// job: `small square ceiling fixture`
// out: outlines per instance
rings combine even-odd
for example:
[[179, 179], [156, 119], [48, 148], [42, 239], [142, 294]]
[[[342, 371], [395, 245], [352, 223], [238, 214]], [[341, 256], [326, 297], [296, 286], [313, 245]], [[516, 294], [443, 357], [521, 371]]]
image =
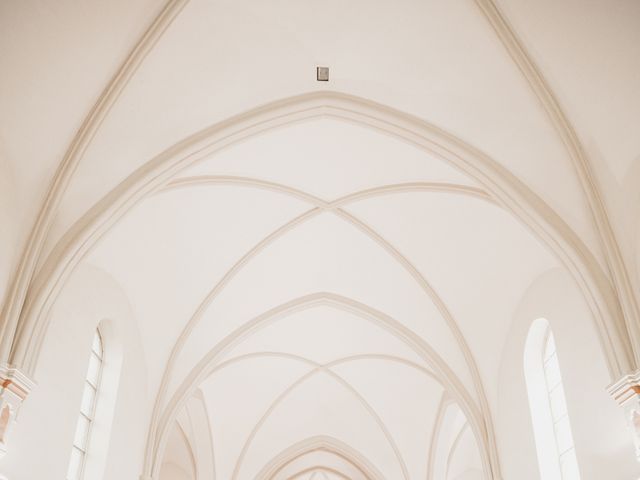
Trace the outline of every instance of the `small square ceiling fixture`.
[[318, 66], [317, 69], [317, 81], [329, 81], [329, 67], [324, 67]]

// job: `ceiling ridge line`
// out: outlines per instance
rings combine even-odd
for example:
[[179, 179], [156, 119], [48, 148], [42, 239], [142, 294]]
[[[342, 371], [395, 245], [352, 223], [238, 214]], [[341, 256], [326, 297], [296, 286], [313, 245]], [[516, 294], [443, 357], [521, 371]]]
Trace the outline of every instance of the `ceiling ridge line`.
[[392, 317], [367, 305], [335, 293], [318, 292], [293, 299], [268, 310], [241, 325], [214, 346], [210, 350], [197, 364], [184, 379], [162, 411], [154, 411], [152, 415], [149, 440], [151, 444], [149, 455], [145, 457], [145, 472], [151, 473], [156, 470], [167, 439], [167, 429], [191, 393], [206, 377], [208, 370], [223, 353], [254, 333], [279, 319], [299, 311], [303, 311], [318, 305], [328, 305], [354, 314], [370, 322], [377, 324], [410, 347], [434, 369], [445, 387], [456, 399], [458, 404], [467, 417], [473, 420], [474, 433], [479, 444], [483, 447], [481, 454], [484, 465], [488, 468], [488, 449], [493, 448], [486, 436], [481, 412], [456, 374], [431, 346], [420, 337]]

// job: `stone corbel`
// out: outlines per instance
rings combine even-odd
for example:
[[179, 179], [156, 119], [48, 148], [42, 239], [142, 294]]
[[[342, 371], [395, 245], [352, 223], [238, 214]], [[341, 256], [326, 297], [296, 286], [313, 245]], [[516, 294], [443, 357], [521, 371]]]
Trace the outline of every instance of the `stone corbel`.
[[626, 375], [607, 389], [610, 394], [614, 399], [624, 410], [628, 425], [632, 433], [635, 447], [636, 458], [640, 463], [640, 370], [630, 374]]
[[13, 424], [16, 422], [20, 407], [35, 385], [33, 381], [17, 369], [4, 365], [0, 365], [0, 457], [4, 456], [7, 450], [7, 446]]

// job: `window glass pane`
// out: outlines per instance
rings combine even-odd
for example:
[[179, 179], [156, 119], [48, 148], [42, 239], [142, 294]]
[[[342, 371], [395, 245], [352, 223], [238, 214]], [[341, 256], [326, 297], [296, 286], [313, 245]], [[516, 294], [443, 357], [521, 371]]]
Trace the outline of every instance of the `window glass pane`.
[[101, 363], [100, 359], [92, 353], [90, 356], [88, 372], [87, 373], [87, 381], [91, 383], [95, 387], [97, 387], [99, 378]]
[[102, 358], [103, 354], [102, 340], [100, 335], [96, 330], [96, 335], [95, 333], [92, 346], [92, 350], [98, 357]]
[[535, 425], [541, 426], [535, 433], [538, 452], [540, 471], [544, 473], [544, 478], [552, 478], [560, 480], [580, 480], [579, 469], [571, 429], [569, 416], [558, 356], [554, 337], [546, 320], [542, 318], [533, 322], [525, 348], [525, 373], [532, 417]]
[[552, 412], [553, 420], [556, 421], [567, 413], [567, 408], [566, 401], [563, 388], [561, 384], [560, 384], [551, 391], [549, 395], [551, 408]]
[[568, 416], [564, 416], [555, 424], [555, 428], [556, 436], [558, 447], [558, 451], [560, 454], [572, 447], [573, 447], [573, 443]]
[[93, 417], [98, 396], [98, 390], [101, 374], [102, 366], [103, 349], [102, 340], [97, 330], [93, 339], [89, 356], [89, 360], [80, 407], [80, 412], [76, 427], [71, 456], [69, 463], [67, 478], [69, 480], [80, 480], [88, 446]]
[[560, 462], [561, 464], [562, 480], [580, 480], [580, 477], [578, 468], [577, 459], [575, 453], [575, 449], [571, 449], [561, 456]]
[[74, 445], [78, 447], [83, 450], [87, 449], [86, 448], [88, 436], [90, 425], [90, 421], [82, 415], [80, 415], [78, 421], [75, 434], [74, 441]]
[[84, 454], [79, 450], [75, 448], [72, 448], [71, 457], [68, 470], [67, 477], [68, 480], [77, 480], [80, 478], [80, 474], [83, 461]]
[[544, 348], [543, 357], [545, 361], [550, 358], [550, 357], [556, 353], [555, 343], [553, 335], [550, 331], [548, 331], [546, 340]]
[[85, 386], [82, 399], [81, 408], [81, 412], [85, 414], [86, 416], [91, 417], [93, 416], [93, 411], [94, 403], [96, 392], [93, 386], [85, 381]]
[[549, 391], [559, 384], [561, 381], [560, 372], [558, 362], [557, 355], [553, 355], [546, 361], [544, 367], [545, 375], [547, 382], [547, 387]]

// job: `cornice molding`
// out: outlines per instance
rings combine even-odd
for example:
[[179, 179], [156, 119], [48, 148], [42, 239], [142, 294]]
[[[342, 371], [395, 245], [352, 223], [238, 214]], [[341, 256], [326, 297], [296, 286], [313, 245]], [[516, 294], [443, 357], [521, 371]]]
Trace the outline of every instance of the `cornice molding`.
[[607, 391], [623, 410], [626, 418], [627, 424], [632, 435], [635, 448], [636, 460], [640, 463], [640, 369], [620, 378], [619, 380], [608, 387]]
[[35, 387], [35, 383], [26, 375], [18, 369], [8, 365], [4, 364], [0, 366], [0, 457], [4, 456], [8, 449], [8, 445], [12, 429], [17, 420], [19, 411], [23, 403], [29, 394]]
[[624, 376], [607, 388], [608, 392], [612, 397], [620, 406], [625, 407], [630, 402], [634, 400], [640, 400], [640, 369], [630, 374]]
[[520, 70], [533, 91], [541, 103], [550, 121], [566, 148], [581, 186], [605, 256], [606, 262], [621, 309], [622, 322], [630, 339], [630, 345], [633, 355], [632, 370], [640, 366], [640, 308], [609, 217], [605, 203], [591, 164], [573, 126], [561, 106], [549, 84], [511, 25], [493, 0], [476, 0], [476, 3], [494, 30], [512, 59]]
[[0, 365], [0, 396], [4, 390], [11, 392], [23, 400], [27, 397], [30, 392], [35, 388], [36, 384], [33, 380], [17, 368], [11, 367], [5, 364], [6, 365]]

